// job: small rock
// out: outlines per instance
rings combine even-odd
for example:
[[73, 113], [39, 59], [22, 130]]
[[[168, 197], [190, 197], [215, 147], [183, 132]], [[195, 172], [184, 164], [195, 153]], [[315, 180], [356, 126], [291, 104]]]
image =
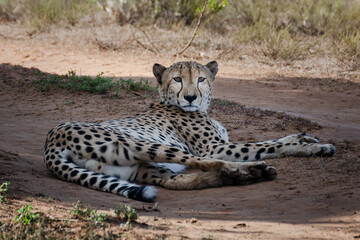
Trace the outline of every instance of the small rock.
[[232, 228], [242, 228], [247, 226], [246, 223], [239, 223]]

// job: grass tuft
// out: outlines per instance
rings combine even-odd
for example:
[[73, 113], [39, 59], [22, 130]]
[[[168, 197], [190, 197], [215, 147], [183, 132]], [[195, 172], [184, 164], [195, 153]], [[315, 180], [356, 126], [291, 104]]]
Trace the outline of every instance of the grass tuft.
[[122, 78], [118, 81], [114, 81], [114, 78], [108, 77], [102, 77], [103, 73], [98, 74], [96, 77], [86, 76], [82, 76], [76, 75], [76, 71], [69, 71], [69, 73], [65, 75], [42, 75], [39, 80], [35, 81], [35, 86], [38, 90], [42, 92], [46, 92], [52, 89], [65, 89], [71, 92], [88, 92], [94, 94], [104, 94], [110, 91], [115, 91], [115, 95], [120, 95], [120, 90], [131, 91], [138, 91], [142, 90], [147, 91], [156, 91], [156, 88], [152, 87], [150, 82], [145, 79], [140, 79], [139, 81], [135, 81], [132, 79], [122, 79]]
[[334, 41], [333, 44], [333, 51], [334, 55], [339, 61], [347, 66], [352, 70], [355, 70], [360, 69], [360, 30], [359, 32], [353, 33], [346, 33], [341, 35], [340, 37], [340, 41]]
[[106, 220], [107, 215], [105, 214], [97, 213], [97, 211], [90, 208], [91, 207], [85, 208], [84, 209], [83, 203], [82, 205], [79, 201], [75, 203], [73, 203], [73, 209], [70, 213], [77, 218], [96, 224], [100, 223]]
[[287, 64], [291, 63], [292, 61], [299, 60], [304, 58], [308, 51], [306, 47], [302, 45], [300, 40], [292, 37], [287, 29], [283, 29], [278, 32], [274, 31], [270, 33], [268, 37], [265, 38], [265, 43], [262, 47], [262, 53], [267, 57], [275, 61], [282, 60]]

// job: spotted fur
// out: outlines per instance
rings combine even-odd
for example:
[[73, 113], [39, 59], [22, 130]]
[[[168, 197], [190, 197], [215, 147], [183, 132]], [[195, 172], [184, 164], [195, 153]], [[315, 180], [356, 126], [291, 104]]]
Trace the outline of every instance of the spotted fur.
[[[99, 123], [84, 123], [74, 122], [62, 123], [51, 130], [48, 134], [45, 146], [45, 162], [49, 170], [61, 179], [102, 191], [110, 192], [141, 201], [153, 201], [156, 196], [156, 187], [147, 185], [155, 185], [164, 187], [168, 189], [197, 189], [227, 185], [237, 185], [262, 180], [268, 180], [276, 178], [276, 169], [261, 160], [289, 156], [332, 156], [335, 152], [335, 147], [330, 144], [320, 144], [318, 140], [305, 134], [295, 134], [279, 139], [255, 143], [230, 143], [226, 130], [219, 122], [210, 118], [206, 113], [211, 101], [211, 94], [217, 69], [217, 62], [211, 62], [205, 65], [194, 62], [179, 62], [167, 68], [159, 64], [154, 65], [153, 72], [159, 84], [159, 91], [161, 102], [153, 105], [145, 112], [141, 113], [134, 117]], [[201, 170], [190, 174], [181, 174], [185, 167]]]

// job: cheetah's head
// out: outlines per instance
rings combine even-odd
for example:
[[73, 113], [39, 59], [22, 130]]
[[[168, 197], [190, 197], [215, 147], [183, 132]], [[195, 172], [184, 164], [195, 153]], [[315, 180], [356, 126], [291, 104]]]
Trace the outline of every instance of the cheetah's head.
[[206, 112], [211, 102], [211, 93], [214, 79], [218, 69], [218, 65], [216, 61], [209, 62], [208, 64], [204, 65], [192, 61], [190, 62], [178, 62], [167, 68], [159, 64], [154, 64], [153, 68], [153, 72], [159, 84], [159, 92], [161, 101], [167, 105], [172, 105], [180, 107], [185, 111], [193, 112], [194, 111]]

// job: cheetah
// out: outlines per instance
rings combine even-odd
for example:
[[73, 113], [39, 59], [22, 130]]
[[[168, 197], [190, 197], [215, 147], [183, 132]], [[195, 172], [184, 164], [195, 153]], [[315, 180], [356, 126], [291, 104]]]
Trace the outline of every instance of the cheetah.
[[[227, 131], [219, 122], [209, 117], [206, 113], [211, 101], [213, 85], [219, 67], [215, 60], [204, 65], [192, 61], [190, 62], [178, 62], [167, 68], [159, 64], [153, 64], [153, 73], [159, 85], [160, 102], [152, 105], [148, 110], [130, 118], [94, 123], [69, 122], [61, 124], [49, 131], [45, 145], [44, 160], [48, 169], [60, 179], [98, 190], [109, 192], [140, 201], [150, 202], [155, 200], [157, 192], [156, 185], [169, 189], [182, 190], [199, 189], [229, 185], [237, 185], [266, 180], [273, 180], [277, 174], [276, 168], [268, 165], [262, 160], [290, 156], [322, 156], [329, 157], [334, 155], [336, 150], [332, 144], [320, 144], [317, 139], [305, 134], [294, 134], [278, 139], [254, 143], [235, 143], [229, 142]], [[186, 168], [199, 170], [188, 174], [182, 173]]]

